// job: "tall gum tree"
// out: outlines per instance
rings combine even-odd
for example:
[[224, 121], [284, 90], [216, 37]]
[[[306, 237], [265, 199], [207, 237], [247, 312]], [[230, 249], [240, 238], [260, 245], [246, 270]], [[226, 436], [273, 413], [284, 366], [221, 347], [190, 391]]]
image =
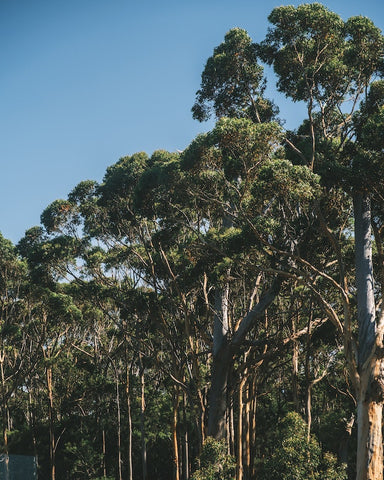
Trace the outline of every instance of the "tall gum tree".
[[[365, 162], [359, 162], [357, 151], [362, 140], [352, 116], [362, 99], [366, 105], [369, 87], [375, 77], [383, 73], [383, 51], [384, 41], [380, 31], [370, 20], [364, 17], [352, 17], [345, 22], [338, 16], [319, 3], [301, 5], [296, 8], [292, 6], [280, 7], [273, 10], [269, 17], [271, 24], [265, 40], [257, 47], [257, 52], [264, 61], [273, 66], [278, 78], [278, 89], [294, 101], [304, 101], [307, 106], [307, 143], [310, 147], [305, 150], [290, 144], [310, 169], [321, 173], [324, 185], [329, 185], [329, 171], [333, 171], [334, 176], [349, 194], [353, 204], [355, 257], [358, 339], [356, 344], [350, 334], [349, 313], [345, 315], [343, 328], [346, 358], [355, 388], [357, 400], [358, 445], [357, 450], [357, 480], [382, 480], [383, 474], [382, 425], [383, 392], [382, 339], [381, 313], [376, 310], [375, 299], [377, 295], [374, 282], [372, 255], [372, 203], [375, 199], [374, 190], [364, 183], [372, 155], [366, 151]], [[329, 226], [325, 226], [339, 260], [339, 269], [344, 268], [340, 257], [340, 249]], [[368, 129], [366, 116], [364, 126], [360, 122], [360, 130]], [[371, 118], [373, 130], [379, 124]], [[344, 289], [345, 299], [349, 296], [350, 290]], [[324, 145], [331, 145], [332, 149], [324, 150]], [[355, 347], [356, 355], [349, 354]], [[356, 163], [360, 163], [360, 172], [356, 167]], [[380, 147], [373, 156], [377, 158]]]
[[[196, 102], [192, 109], [194, 118], [203, 121], [213, 115], [219, 120], [215, 128], [206, 138], [200, 137], [182, 155], [183, 164], [192, 163], [196, 178], [210, 170], [211, 181], [215, 178], [215, 192], [205, 185], [198, 194], [199, 187], [191, 195], [197, 195], [209, 205], [208, 209], [212, 212], [212, 204], [224, 206], [216, 219], [223, 235], [230, 235], [231, 230], [251, 225], [258, 242], [257, 252], [266, 259], [264, 266], [255, 268], [265, 284], [258, 293], [264, 292], [255, 308], [260, 313], [251, 322], [252, 312], [246, 313], [243, 318], [236, 318], [238, 330], [231, 329], [228, 304], [232, 302], [231, 291], [234, 286], [229, 280], [233, 275], [234, 258], [227, 265], [227, 269], [215, 283], [213, 346], [212, 372], [208, 430], [208, 434], [222, 439], [225, 435], [225, 417], [227, 406], [228, 379], [234, 358], [238, 358], [249, 333], [257, 323], [256, 318], [263, 316], [280, 290], [282, 275], [269, 283], [278, 270], [272, 273], [272, 264], [278, 260], [268, 250], [272, 236], [270, 228], [273, 223], [277, 224], [282, 220], [285, 225], [299, 221], [292, 212], [303, 210], [306, 192], [315, 197], [315, 177], [307, 176], [303, 170], [296, 169], [276, 153], [282, 141], [281, 131], [273, 121], [279, 111], [264, 95], [266, 83], [263, 77], [263, 69], [258, 63], [257, 48], [244, 30], [237, 28], [229, 31], [225, 36], [224, 42], [214, 49], [213, 55], [208, 59], [202, 74], [201, 88], [196, 95]], [[288, 235], [282, 239], [278, 234], [280, 249], [293, 251], [298, 239]], [[264, 184], [270, 183], [265, 190], [260, 186], [259, 175], [263, 169], [265, 178]], [[293, 208], [283, 199], [288, 196], [296, 196], [295, 204]], [[270, 187], [274, 177], [284, 178], [283, 182], [275, 182], [276, 190]], [[266, 140], [266, 132], [271, 133], [274, 128], [274, 134]], [[219, 193], [217, 186], [222, 184], [222, 189]], [[248, 245], [249, 255], [253, 248]]]
[[[226, 34], [223, 42], [213, 50], [213, 54], [207, 61], [201, 77], [201, 87], [196, 93], [196, 101], [192, 108], [193, 117], [200, 121], [205, 121], [213, 115], [219, 119], [224, 117], [235, 118], [245, 118], [258, 124], [270, 121], [277, 111], [273, 104], [264, 98], [265, 82], [262, 65], [257, 64], [256, 49], [246, 31], [235, 27]], [[249, 185], [250, 178], [248, 174], [261, 161], [263, 155], [268, 158], [272, 150], [268, 148], [257, 157], [252, 151], [252, 142], [255, 147], [257, 143], [250, 133], [253, 127], [243, 124], [228, 126], [223, 121], [217, 125], [212, 134], [203, 139], [196, 139], [183, 156], [183, 164], [188, 169], [191, 164], [200, 166], [201, 176], [201, 165], [211, 163], [211, 174], [219, 175], [221, 170], [229, 182]], [[229, 308], [230, 284], [229, 286], [230, 266], [215, 287], [212, 353], [213, 357], [208, 420], [208, 435], [221, 439], [226, 437], [225, 419], [228, 401], [227, 397], [228, 381], [234, 354], [232, 342], [229, 338], [230, 332]], [[224, 181], [223, 190], [212, 195], [211, 200], [216, 196], [214, 202], [220, 202], [227, 205], [226, 211], [222, 209], [216, 224], [223, 232], [230, 231], [234, 224], [234, 206], [230, 197], [225, 192], [228, 186]], [[216, 148], [221, 161], [215, 165], [206, 160]], [[275, 285], [273, 294], [258, 315], [262, 314], [278, 293], [279, 288]], [[242, 171], [233, 167], [242, 161], [249, 166]], [[230, 140], [236, 128], [241, 134], [233, 136], [232, 145]], [[278, 137], [278, 133], [275, 129], [275, 139], [271, 141], [272, 146]], [[245, 331], [250, 330], [251, 321]], [[238, 147], [243, 144], [243, 151]]]
[[[248, 210], [254, 222], [265, 225], [272, 221], [271, 209], [267, 207], [273, 197], [288, 195], [294, 196], [304, 212], [305, 197], [314, 199], [316, 195], [316, 176], [299, 166], [293, 166], [288, 161], [274, 158], [281, 141], [280, 126], [275, 122], [255, 123], [249, 119], [221, 118], [211, 132], [196, 139], [182, 154], [182, 166], [191, 176], [189, 195], [195, 197], [208, 227], [206, 238], [207, 248], [212, 248], [212, 242], [217, 246], [211, 257], [216, 259], [211, 268], [219, 274], [215, 277], [211, 276], [212, 287], [215, 291], [212, 307], [214, 314], [211, 378], [208, 424], [208, 434], [218, 439], [226, 438], [226, 422], [228, 383], [234, 360], [239, 360], [248, 336], [255, 328], [280, 292], [281, 278], [276, 279], [271, 267], [274, 260], [266, 251], [268, 246], [259, 243], [259, 238], [248, 232], [249, 226], [243, 212]], [[255, 280], [261, 272], [265, 283], [258, 290], [258, 300], [247, 310], [230, 321], [230, 311], [235, 302], [231, 291], [235, 286], [237, 267], [245, 258], [254, 271]], [[280, 175], [283, 181], [275, 183], [276, 189], [262, 188], [260, 179], [262, 171], [267, 185], [266, 175]], [[228, 243], [222, 254], [218, 254], [225, 238]], [[236, 246], [229, 248], [231, 237]], [[287, 209], [288, 217], [294, 209]], [[246, 285], [252, 290], [255, 285]], [[270, 268], [270, 275], [264, 275]], [[284, 244], [287, 240], [280, 237]]]

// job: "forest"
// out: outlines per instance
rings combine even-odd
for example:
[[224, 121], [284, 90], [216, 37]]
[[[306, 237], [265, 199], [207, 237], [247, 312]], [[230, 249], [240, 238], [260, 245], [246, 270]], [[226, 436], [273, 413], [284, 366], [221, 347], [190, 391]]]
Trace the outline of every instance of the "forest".
[[[40, 480], [172, 480], [383, 480], [382, 414], [384, 398], [384, 92], [384, 38], [371, 19], [359, 16], [345, 20], [319, 3], [273, 8], [266, 37], [256, 44], [242, 28], [231, 28], [206, 62], [191, 114], [199, 122], [215, 118], [213, 129], [196, 137], [183, 152], [156, 151], [149, 155], [141, 151], [121, 158], [107, 169], [101, 182], [86, 180], [75, 186], [66, 199], [55, 200], [41, 213], [41, 225], [30, 228], [16, 246], [0, 235], [0, 365], [1, 451], [5, 454], [34, 455]], [[295, 131], [286, 130], [277, 105], [265, 96], [266, 84], [263, 64], [274, 69], [278, 90], [293, 102], [304, 102], [307, 114]]]

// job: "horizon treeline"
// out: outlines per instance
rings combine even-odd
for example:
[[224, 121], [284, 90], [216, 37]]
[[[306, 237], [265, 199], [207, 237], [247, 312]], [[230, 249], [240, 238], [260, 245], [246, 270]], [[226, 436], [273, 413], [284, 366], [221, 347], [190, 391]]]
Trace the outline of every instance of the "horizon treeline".
[[[319, 3], [274, 8], [269, 17], [270, 27], [264, 40], [256, 44], [240, 27], [230, 30], [205, 64], [192, 113], [195, 120], [217, 119], [213, 129], [196, 137], [183, 152], [156, 151], [150, 155], [140, 152], [122, 158], [108, 168], [101, 183], [87, 179], [75, 186], [66, 199], [56, 200], [41, 213], [41, 226], [30, 228], [16, 246], [0, 235], [0, 348], [2, 453], [36, 456], [39, 479], [215, 480], [383, 479], [382, 413], [384, 397], [383, 293], [384, 283], [384, 37], [371, 20], [361, 16], [344, 20]], [[308, 113], [296, 131], [285, 131], [277, 105], [264, 95], [266, 87], [262, 63], [273, 66], [279, 90], [294, 102], [304, 102]]]

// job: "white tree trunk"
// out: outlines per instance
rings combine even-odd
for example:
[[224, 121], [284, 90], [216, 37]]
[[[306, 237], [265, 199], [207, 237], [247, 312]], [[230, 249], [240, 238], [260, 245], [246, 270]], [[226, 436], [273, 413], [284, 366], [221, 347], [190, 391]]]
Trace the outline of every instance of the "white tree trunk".
[[369, 193], [356, 193], [354, 197], [355, 239], [356, 280], [358, 313], [359, 340], [358, 355], [358, 367], [360, 379], [359, 391], [357, 393], [358, 404], [357, 411], [358, 437], [357, 456], [357, 480], [383, 480], [383, 447], [382, 428], [383, 386], [383, 362], [381, 358], [382, 338], [378, 338], [374, 291], [374, 282], [372, 258], [371, 223], [371, 207]]

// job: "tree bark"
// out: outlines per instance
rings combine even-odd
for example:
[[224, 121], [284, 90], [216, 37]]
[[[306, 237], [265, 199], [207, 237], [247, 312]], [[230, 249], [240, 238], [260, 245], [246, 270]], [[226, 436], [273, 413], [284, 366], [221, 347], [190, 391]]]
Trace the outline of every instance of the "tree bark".
[[209, 402], [208, 431], [208, 436], [211, 436], [218, 440], [224, 439], [226, 435], [226, 420], [227, 398], [228, 376], [230, 369], [232, 366], [232, 355], [230, 345], [228, 344], [221, 350], [221, 354], [213, 357], [212, 374]]
[[[299, 343], [297, 339], [292, 340], [292, 389], [293, 403], [295, 407], [296, 412], [299, 412], [300, 408], [299, 401], [299, 379], [298, 381], [299, 375]], [[296, 316], [293, 312], [292, 317], [292, 335], [295, 336], [297, 329]]]
[[141, 353], [139, 353], [140, 373], [141, 395], [140, 421], [141, 439], [141, 447], [142, 469], [142, 474], [143, 480], [147, 480], [147, 451], [146, 446], [145, 423], [145, 380], [144, 367], [142, 362]]
[[209, 403], [208, 430], [208, 435], [220, 440], [225, 438], [226, 434], [226, 427], [225, 420], [227, 405], [227, 395], [228, 377], [232, 363], [232, 356], [229, 342], [227, 336], [229, 327], [228, 316], [228, 308], [229, 284], [223, 289], [217, 287], [215, 295], [215, 310], [213, 340], [213, 353], [212, 376]]
[[102, 462], [103, 476], [105, 477], [107, 476], [106, 461], [106, 435], [105, 428], [103, 428], [102, 431]]
[[359, 192], [354, 195], [355, 244], [356, 279], [359, 335], [358, 366], [360, 380], [357, 395], [357, 408], [358, 440], [357, 453], [357, 480], [383, 480], [382, 412], [384, 392], [383, 363], [378, 352], [382, 350], [382, 336], [378, 337], [374, 292], [374, 282], [372, 257], [371, 222], [371, 207], [369, 194]]
[[179, 394], [179, 390], [178, 386], [174, 386], [173, 393], [173, 409], [172, 432], [172, 442], [173, 446], [174, 466], [174, 480], [180, 480], [180, 463], [179, 452], [177, 431], [178, 423], [178, 418], [179, 400], [180, 402]]
[[48, 393], [48, 405], [49, 427], [49, 436], [50, 440], [49, 442], [50, 460], [51, 480], [55, 480], [55, 439], [54, 424], [53, 411], [54, 407], [53, 402], [53, 387], [52, 372], [52, 368], [49, 364], [46, 369], [46, 377]]
[[188, 407], [187, 402], [187, 396], [185, 391], [183, 389], [183, 422], [184, 432], [183, 439], [183, 470], [182, 474], [183, 480], [189, 480], [189, 473], [190, 469], [189, 464], [189, 441], [187, 421], [186, 416], [186, 412]]
[[131, 409], [130, 386], [130, 368], [128, 367], [128, 363], [126, 360], [126, 383], [125, 387], [126, 391], [127, 415], [128, 419], [128, 463], [129, 471], [128, 476], [129, 480], [133, 480], [133, 473], [132, 450], [132, 418]]
[[121, 441], [121, 413], [120, 404], [119, 377], [119, 373], [117, 368], [114, 364], [115, 373], [116, 389], [116, 397], [117, 419], [117, 432], [118, 454], [118, 468], [119, 480], [122, 480], [122, 464]]
[[246, 373], [240, 382], [239, 387], [238, 398], [239, 406], [238, 427], [237, 450], [237, 465], [236, 480], [243, 480], [244, 467], [243, 462], [243, 417], [244, 413], [243, 404], [243, 389], [246, 382]]
[[281, 280], [274, 280], [270, 289], [262, 296], [260, 300], [242, 319], [238, 328], [230, 341], [228, 338], [228, 320], [227, 316], [228, 302], [228, 289], [224, 292], [219, 290], [216, 294], [215, 305], [216, 309], [215, 320], [213, 344], [213, 357], [210, 395], [209, 402], [208, 435], [213, 437], [218, 440], [224, 439], [226, 434], [226, 429], [227, 391], [229, 375], [232, 367], [234, 351], [235, 353], [243, 343], [248, 333], [257, 319], [261, 317], [269, 306], [277, 296], [280, 290]]

